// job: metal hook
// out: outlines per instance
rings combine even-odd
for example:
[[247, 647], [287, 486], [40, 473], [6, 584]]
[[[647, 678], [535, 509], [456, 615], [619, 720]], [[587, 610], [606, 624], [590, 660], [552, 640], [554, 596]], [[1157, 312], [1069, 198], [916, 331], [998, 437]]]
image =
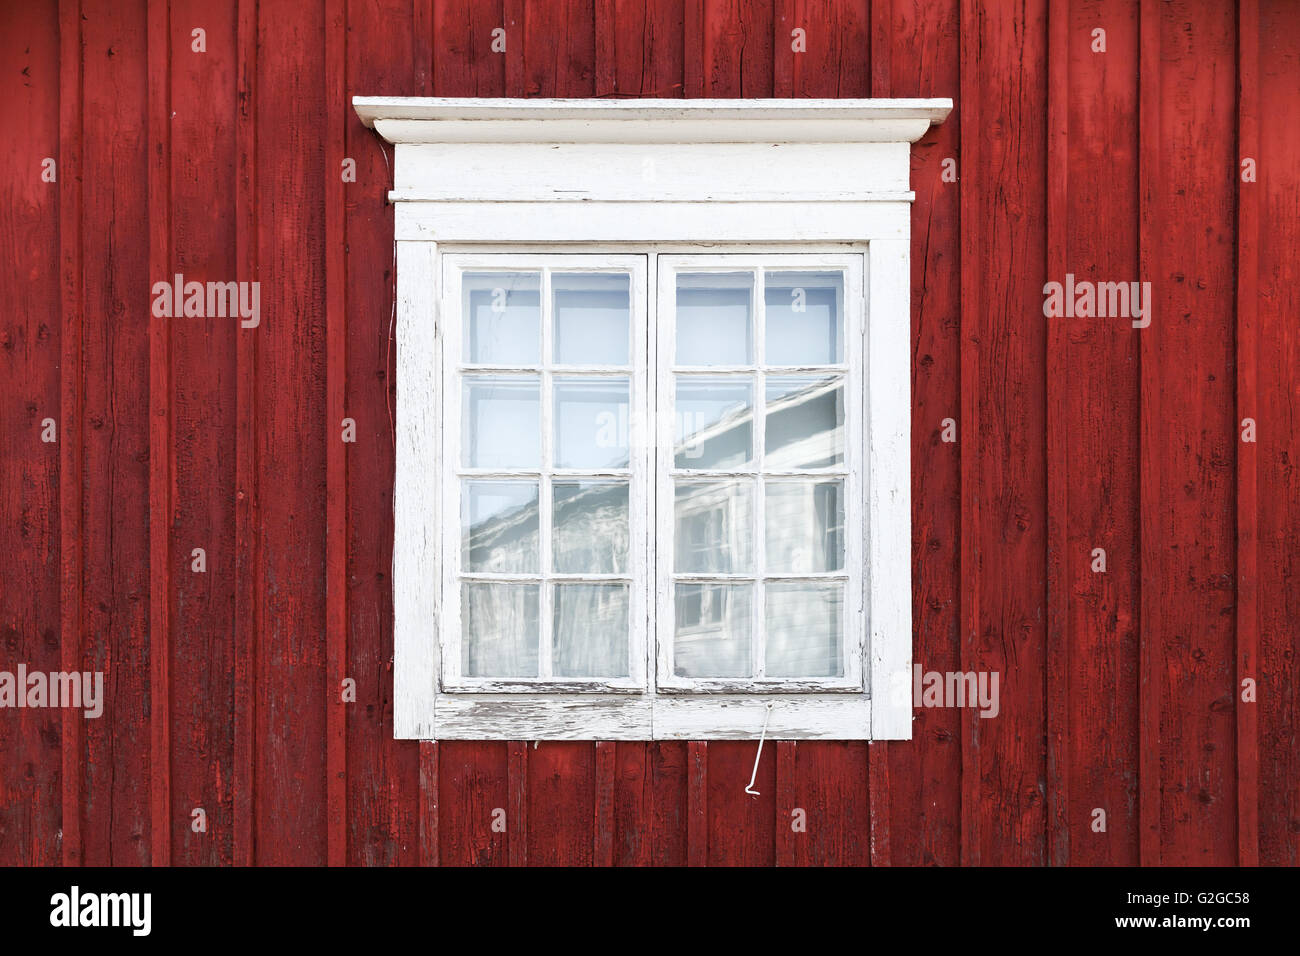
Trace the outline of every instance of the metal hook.
[[755, 783], [769, 719], [775, 703], [769, 701], [766, 705], [766, 711], [750, 782], [745, 789], [745, 793], [754, 796], [759, 796], [761, 793], [753, 789]]

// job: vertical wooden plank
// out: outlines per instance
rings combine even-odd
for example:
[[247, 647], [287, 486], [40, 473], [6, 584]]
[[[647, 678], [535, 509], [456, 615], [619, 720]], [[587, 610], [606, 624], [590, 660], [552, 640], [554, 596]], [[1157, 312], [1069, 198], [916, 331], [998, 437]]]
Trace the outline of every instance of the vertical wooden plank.
[[[1162, 864], [1171, 865], [1228, 865], [1236, 861], [1235, 614], [1235, 460], [1239, 438], [1235, 415], [1233, 299], [1233, 209], [1235, 190], [1225, 171], [1235, 168], [1235, 78], [1236, 20], [1231, 9], [1209, 0], [1184, 0], [1160, 5], [1162, 98], [1158, 131], [1163, 151], [1155, 191], [1167, 224], [1197, 223], [1196, 229], [1163, 232], [1157, 265], [1152, 328], [1158, 328], [1159, 365], [1149, 385], [1168, 398], [1154, 438], [1161, 465], [1161, 494], [1154, 545], [1162, 549], [1162, 576], [1153, 582], [1158, 587], [1164, 689], [1160, 728]], [[1226, 64], [1223, 70], [1205, 71], [1206, 60]]]
[[[64, 429], [60, 407], [61, 304], [65, 293], [61, 263], [60, 204], [77, 195], [78, 169], [62, 165], [60, 149], [60, 44], [58, 3], [48, 1], [0, 7], [0, 60], [9, 66], [0, 78], [0, 124], [12, 131], [0, 144], [0, 294], [7, 306], [0, 314], [0, 381], [7, 383], [0, 409], [0, 580], [4, 581], [0, 612], [0, 644], [7, 653], [5, 671], [24, 661], [31, 673], [61, 670], [60, 615], [66, 592], [61, 588], [60, 543], [60, 455], [76, 432]], [[0, 804], [5, 824], [0, 829], [0, 866], [54, 866], [60, 861], [60, 725], [83, 720], [82, 714], [44, 709], [6, 710], [0, 722]], [[58, 442], [43, 441], [46, 418], [55, 422]]]
[[[151, 863], [157, 867], [171, 864], [171, 793], [170, 694], [173, 449], [171, 431], [172, 398], [170, 320], [151, 311], [149, 323], [149, 424], [150, 724]], [[147, 45], [149, 153], [148, 178], [149, 278], [171, 276], [170, 163], [170, 38], [169, 7], [165, 0], [149, 0]]]
[[[1140, 655], [1139, 727], [1141, 736], [1139, 762], [1140, 800], [1140, 861], [1143, 866], [1159, 866], [1162, 860], [1160, 839], [1162, 684], [1163, 656], [1159, 599], [1162, 570], [1160, 449], [1156, 446], [1161, 422], [1160, 391], [1157, 384], [1160, 324], [1140, 330], [1140, 539], [1142, 578], [1140, 621], [1141, 642]], [[1155, 0], [1142, 0], [1140, 16], [1139, 91], [1139, 180], [1140, 184], [1139, 245], [1139, 271], [1141, 280], [1157, 282], [1159, 266], [1160, 209], [1156, 194], [1161, 165], [1160, 116], [1160, 4]]]
[[[508, 58], [516, 58], [523, 38], [507, 28], [502, 0], [433, 0], [434, 40], [432, 82], [435, 96], [504, 96], [506, 88], [506, 65]], [[493, 31], [499, 28], [507, 29], [505, 52], [493, 52]]]
[[[234, 864], [248, 867], [256, 863], [255, 820], [258, 750], [257, 741], [258, 645], [263, 619], [262, 560], [257, 531], [260, 523], [260, 468], [255, 426], [258, 416], [258, 334], [249, 328], [237, 336], [235, 543], [236, 567], [235, 617], [234, 790]], [[257, 195], [258, 154], [257, 150], [258, 0], [239, 0], [237, 32], [237, 83], [236, 264], [240, 281], [257, 281], [259, 273]]]
[[688, 860], [688, 835], [690, 815], [688, 808], [689, 743], [672, 741], [619, 743], [615, 803], [615, 864], [622, 866], [684, 866]]
[[585, 97], [594, 95], [596, 81], [594, 0], [551, 0], [545, 3], [533, 0], [505, 0], [504, 8], [507, 34], [506, 71], [506, 88], [508, 96]]
[[[960, 641], [959, 664], [964, 673], [974, 668], [980, 616], [980, 506], [978, 460], [980, 441], [979, 362], [981, 291], [981, 270], [976, 262], [967, 262], [968, 251], [982, 248], [978, 184], [984, 172], [980, 165], [979, 91], [980, 7], [974, 0], [962, 0], [960, 23], [960, 90], [958, 103], [961, 143], [960, 207], [961, 281], [960, 318], [961, 334], [959, 440], [960, 454]], [[961, 711], [961, 865], [968, 866], [981, 864], [979, 722], [973, 709]]]
[[796, 865], [796, 843], [802, 835], [806, 840], [806, 833], [796, 833], [792, 826], [792, 815], [797, 808], [806, 812], [807, 808], [798, 806], [796, 751], [796, 741], [772, 741], [776, 751], [774, 816], [775, 840], [775, 866], [788, 867]]
[[872, 91], [875, 44], [870, 0], [834, 0], [830, 2], [810, 2], [806, 0], [775, 0], [773, 12], [773, 95], [779, 97], [863, 97], [877, 94]]
[[892, 856], [891, 799], [892, 789], [890, 779], [890, 741], [871, 741], [866, 751], [868, 766], [868, 803], [870, 826], [869, 858], [871, 866], [891, 866], [893, 862]]
[[687, 765], [687, 864], [693, 867], [707, 866], [709, 861], [708, 790], [708, 743], [703, 741], [692, 741], [688, 744]]
[[419, 865], [427, 867], [440, 866], [439, 764], [440, 756], [438, 741], [420, 741], [419, 746], [419, 781], [418, 792], [419, 814]]
[[[59, 103], [60, 121], [58, 167], [64, 171], [59, 196], [59, 234], [61, 273], [61, 394], [59, 422], [59, 512], [61, 604], [60, 609], [60, 669], [69, 672], [81, 670], [84, 588], [84, 402], [82, 188], [84, 180], [82, 106], [83, 79], [81, 3], [77, 0], [59, 1]], [[63, 865], [80, 866], [85, 858], [82, 837], [83, 736], [81, 715], [66, 709], [61, 715], [61, 756]]]
[[614, 742], [603, 741], [595, 743], [595, 808], [593, 818], [593, 866], [610, 867], [614, 866], [615, 816], [615, 793], [617, 766], [617, 746]]
[[[964, 672], [999, 676], [1000, 706], [995, 719], [984, 719], [978, 707], [963, 707], [974, 763], [962, 769], [978, 778], [965, 783], [970, 815], [983, 817], [970, 863], [1040, 865], [1046, 861], [1043, 740], [1046, 732], [1045, 672], [1046, 434], [1046, 324], [1022, 318], [1041, 314], [1045, 271], [1046, 131], [1046, 83], [1023, 84], [1021, 76], [1046, 77], [1046, 4], [1040, 0], [1015, 7], [981, 5], [966, 42], [974, 44], [979, 120], [970, 132], [980, 140], [977, 161], [963, 160], [965, 184], [976, 178], [978, 241], [963, 244], [964, 256], [975, 250], [981, 277], [973, 330], [979, 386], [969, 400], [978, 404], [977, 423], [961, 431], [962, 456], [975, 455], [967, 491], [976, 498], [979, 521], [970, 529], [979, 539], [971, 564], [962, 566], [963, 586], [980, 588], [978, 613], [963, 627], [967, 642]], [[975, 586], [966, 569], [979, 576]]]
[[682, 97], [684, 89], [683, 59], [684, 9], [685, 0], [595, 0], [595, 95], [599, 97]]
[[[773, 0], [713, 0], [702, 5], [700, 44], [701, 53], [702, 95], [712, 97], [769, 97], [773, 95]], [[688, 16], [688, 52], [691, 48], [691, 21]]]
[[759, 745], [759, 729], [763, 719], [761, 710], [754, 708], [757, 716], [752, 740], [709, 741], [707, 752], [707, 772], [705, 802], [707, 810], [707, 866], [772, 866], [775, 862], [775, 832], [774, 823], [776, 792], [774, 748], [764, 745], [753, 788], [760, 794], [755, 796], [745, 792], [754, 769], [755, 756]]
[[[419, 17], [433, 14], [427, 0], [348, 0], [343, 148], [327, 157], [327, 177], [339, 178], [344, 204], [343, 236], [329, 255], [339, 255], [344, 270], [344, 409], [329, 417], [346, 415], [357, 423], [357, 444], [347, 446], [346, 467], [346, 601], [346, 673], [357, 685], [357, 702], [347, 705], [347, 843], [349, 864], [372, 866], [422, 863], [419, 827], [438, 823], [419, 816], [437, 804], [437, 795], [424, 792], [421, 777], [426, 748], [394, 737], [394, 729], [411, 719], [395, 690], [394, 656], [409, 661], [394, 645], [394, 578], [403, 565], [394, 563], [395, 418], [399, 407], [394, 392], [397, 331], [393, 208], [385, 199], [392, 180], [392, 149], [361, 123], [347, 101], [351, 94], [411, 95], [432, 92], [417, 85], [423, 80], [432, 83], [432, 24], [418, 25]], [[431, 246], [402, 243], [411, 257], [403, 262], [405, 277], [418, 284], [432, 260]], [[341, 182], [344, 159], [355, 162], [355, 181]], [[432, 305], [437, 290], [427, 287], [411, 302]]]
[[[438, 864], [445, 866], [502, 866], [507, 864], [515, 830], [511, 818], [517, 815], [511, 787], [514, 780], [510, 768], [509, 745], [504, 742], [482, 743], [442, 741], [437, 744], [437, 790]], [[424, 819], [427, 826], [433, 819], [426, 810]]]
[[[412, 95], [423, 96], [433, 96], [433, 54], [435, 42], [434, 33], [434, 0], [411, 0], [412, 31], [411, 29], [413, 71], [412, 76]], [[382, 29], [375, 23], [365, 34], [382, 33]], [[349, 24], [353, 16], [349, 11]]]
[[[1237, 566], [1235, 702], [1237, 742], [1237, 862], [1244, 867], [1259, 864], [1259, 768], [1258, 703], [1243, 700], [1243, 681], [1258, 681], [1259, 614], [1258, 569], [1259, 537], [1258, 444], [1240, 441], [1236, 442]], [[1259, 282], [1260, 231], [1258, 183], [1242, 182], [1241, 157], [1259, 158], [1259, 0], [1239, 0], [1238, 4], [1236, 197], [1237, 201], [1236, 350], [1236, 424], [1239, 429], [1246, 418], [1259, 421], [1259, 355], [1257, 298]]]
[[[795, 808], [802, 810], [806, 830], [793, 836], [795, 851], [792, 866], [864, 866], [884, 863], [878, 852], [888, 848], [883, 846], [872, 847], [877, 828], [871, 801], [864, 798], [864, 782], [871, 778], [875, 755], [870, 750], [885, 745], [881, 743], [868, 745], [866, 741], [816, 741], [799, 743], [794, 752], [795, 764], [793, 772], [799, 798], [777, 820], [778, 831], [783, 827], [789, 832], [793, 821], [790, 811]], [[872, 799], [880, 791], [872, 790]]]
[[[1137, 778], [1139, 638], [1137, 627], [1140, 562], [1138, 545], [1139, 459], [1138, 348], [1143, 330], [1134, 330], [1129, 316], [1045, 319], [1051, 329], [1064, 332], [1048, 367], [1048, 387], [1056, 393], [1060, 448], [1054, 445], [1049, 481], [1068, 488], [1059, 539], [1060, 563], [1054, 582], [1064, 603], [1068, 694], [1063, 741], [1053, 743], [1066, 790], [1048, 817], [1056, 832], [1054, 857], [1066, 839], [1072, 865], [1135, 865], [1138, 859]], [[1105, 0], [1104, 4], [1068, 4], [1069, 89], [1066, 104], [1070, 148], [1048, 167], [1065, 171], [1069, 185], [1061, 222], [1064, 264], [1050, 265], [1048, 279], [1064, 283], [1068, 272], [1079, 281], [1126, 282], [1140, 278], [1137, 247], [1138, 195], [1138, 10], [1124, 0]], [[1092, 830], [1095, 809], [1106, 811], [1106, 831]], [[1094, 52], [1094, 30], [1105, 30], [1106, 52]], [[1105, 568], [1097, 570], [1097, 548], [1105, 553]]]
[[[965, 335], [962, 317], [965, 268], [961, 259], [964, 199], [973, 186], [962, 183], [966, 177], [979, 178], [971, 165], [957, 168], [967, 108], [959, 98], [959, 112], [912, 146], [911, 185], [917, 196], [912, 208], [911, 298], [912, 316], [912, 614], [914, 630], [914, 667], [941, 672], [961, 669], [962, 515], [966, 505], [961, 489], [964, 431], [955, 445], [942, 440], [945, 419], [961, 419]], [[890, 819], [890, 861], [902, 865], [956, 865], [961, 859], [964, 737], [959, 709], [914, 707], [911, 742], [887, 750], [887, 762], [875, 759], [881, 745], [872, 745], [870, 808], [874, 819]], [[960, 0], [938, 4], [898, 4], [890, 40], [892, 70], [890, 95], [900, 96], [962, 95]], [[887, 773], [888, 789], [880, 778]]]
[[592, 828], [598, 811], [597, 751], [595, 743], [583, 741], [542, 741], [524, 745], [528, 778], [524, 800], [526, 808], [526, 863], [531, 866], [593, 866], [596, 840]]
[[[347, 656], [347, 549], [348, 501], [346, 449], [333, 432], [346, 416], [347, 340], [344, 196], [342, 177], [327, 160], [325, 177], [326, 385], [326, 628], [327, 844], [327, 858], [330, 865], [344, 865], [347, 860], [347, 712], [341, 694]], [[345, 79], [347, 67], [346, 14], [345, 0], [326, 0], [325, 37], [326, 136], [331, 160], [341, 157], [346, 149], [346, 116], [350, 108], [345, 96]]]
[[683, 18], [683, 73], [684, 93], [686, 97], [705, 97], [704, 38], [704, 0], [684, 0]]
[[[1282, 0], [1259, 0], [1257, 83], [1259, 118], [1257, 163], [1257, 182], [1239, 186], [1243, 190], [1258, 190], [1258, 286], [1251, 290], [1256, 321], [1256, 399], [1257, 443], [1239, 454], [1255, 456], [1258, 518], [1257, 586], [1258, 650], [1254, 676], [1257, 686], [1257, 729], [1259, 776], [1256, 792], [1260, 864], [1275, 866], [1300, 866], [1300, 751], [1295, 742], [1297, 719], [1296, 687], [1300, 687], [1300, 626], [1300, 588], [1296, 587], [1296, 557], [1300, 552], [1300, 392], [1296, 384], [1300, 363], [1300, 279], [1295, 251], [1300, 245], [1300, 217], [1296, 213], [1296, 198], [1300, 191], [1300, 5]], [[1242, 176], [1239, 155], [1235, 175]]]
[[[321, 636], [326, 628], [326, 416], [325, 163], [326, 96], [322, 86], [325, 28], [324, 3], [304, 5], [288, 0], [260, 0], [258, 31], [258, 262], [261, 270], [260, 325], [251, 331], [260, 343], [256, 384], [274, 402], [259, 403], [256, 436], [260, 474], [260, 550], [264, 612], [258, 647], [258, 776], [278, 782], [275, 790], [259, 789], [256, 802], [258, 861], [276, 865], [321, 865], [328, 859], [327, 746], [327, 654]], [[334, 440], [342, 440], [341, 422], [334, 422]]]
[[106, 6], [81, 21], [84, 82], [82, 89], [82, 228], [84, 335], [82, 398], [84, 559], [81, 660], [76, 670], [104, 672], [104, 715], [83, 725], [83, 863], [90, 865], [143, 865], [149, 861], [152, 830], [150, 680], [152, 666], [150, 642], [150, 384], [150, 236], [145, 224], [149, 213], [148, 18], [145, 2]]
[[871, 0], [870, 9], [871, 30], [870, 51], [870, 88], [872, 97], [885, 98], [891, 96], [892, 50], [894, 33], [893, 10], [893, 0]]
[[[237, 315], [164, 319], [170, 339], [170, 387], [168, 400], [171, 434], [171, 506], [164, 522], [170, 541], [170, 721], [171, 861], [173, 865], [229, 866], [233, 861], [235, 736], [230, 718], [234, 705], [234, 608], [237, 580], [235, 543], [237, 342], [242, 331]], [[190, 280], [230, 282], [240, 278], [236, 255], [239, 212], [236, 208], [237, 148], [237, 9], [214, 10], [203, 0], [173, 0], [168, 6], [169, 108], [152, 122], [163, 122], [168, 148], [170, 263], [150, 266], [150, 280], [172, 282], [176, 272]], [[191, 810], [202, 806], [208, 818], [208, 832], [193, 832]], [[192, 30], [205, 29], [205, 51], [194, 52]], [[203, 549], [204, 571], [195, 571], [194, 549]]]
[[347, 707], [342, 698], [342, 683], [346, 674], [348, 613], [348, 491], [346, 446], [340, 439], [343, 419], [349, 417], [346, 402], [347, 371], [346, 244], [344, 193], [341, 164], [346, 151], [347, 115], [352, 111], [344, 93], [347, 64], [346, 0], [326, 0], [324, 39], [325, 134], [326, 141], [325, 208], [326, 420], [324, 425], [326, 452], [325, 580], [326, 700], [326, 789], [327, 861], [333, 867], [347, 864]]
[[[1068, 795], [1069, 782], [1067, 746], [1070, 672], [1068, 597], [1065, 562], [1068, 545], [1069, 482], [1066, 397], [1071, 386], [1065, 321], [1048, 319], [1046, 394], [1047, 490], [1047, 778], [1048, 861], [1052, 866], [1069, 863]], [[1069, 119], [1069, 0], [1051, 0], [1048, 21], [1048, 125], [1046, 165], [1054, 174], [1049, 178], [1046, 211], [1048, 281], [1063, 281], [1067, 270]]]
[[509, 806], [507, 810], [509, 865], [513, 867], [527, 866], [529, 861], [528, 847], [529, 839], [528, 798], [528, 743], [524, 741], [510, 741], [507, 746], [507, 773]]

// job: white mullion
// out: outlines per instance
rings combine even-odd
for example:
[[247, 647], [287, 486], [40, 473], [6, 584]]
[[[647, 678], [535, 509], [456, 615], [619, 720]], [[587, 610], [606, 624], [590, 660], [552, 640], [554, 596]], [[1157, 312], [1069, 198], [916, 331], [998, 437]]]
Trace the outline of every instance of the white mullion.
[[760, 265], [753, 270], [754, 333], [755, 351], [753, 357], [753, 444], [754, 466], [753, 493], [755, 497], [753, 509], [754, 530], [751, 535], [754, 549], [753, 562], [755, 581], [752, 602], [751, 654], [753, 676], [760, 679], [765, 673], [765, 545], [765, 485], [763, 475], [765, 443], [765, 373], [763, 368], [766, 361], [764, 268]]
[[675, 349], [676, 273], [672, 267], [661, 265], [659, 255], [655, 254], [652, 259], [655, 293], [654, 334], [655, 406], [654, 436], [655, 477], [653, 498], [655, 506], [652, 540], [656, 542], [653, 554], [656, 617], [653, 632], [654, 653], [650, 660], [654, 679], [651, 685], [657, 692], [661, 682], [672, 683], [674, 673], [675, 611], [674, 558], [675, 554], [674, 461], [676, 377], [671, 370]]
[[648, 690], [648, 646], [653, 642], [652, 626], [654, 621], [653, 542], [653, 479], [652, 442], [648, 440], [653, 431], [652, 386], [649, 371], [651, 348], [649, 340], [650, 316], [654, 294], [648, 270], [649, 256], [642, 256], [629, 271], [629, 362], [631, 367], [628, 448], [629, 553], [627, 558], [629, 627], [628, 638], [628, 676], [633, 680], [639, 680], [642, 690]]
[[551, 268], [545, 266], [542, 270], [540, 311], [541, 331], [540, 381], [541, 455], [539, 485], [539, 567], [542, 579], [539, 596], [538, 676], [543, 679], [552, 677], [553, 611], [549, 576], [552, 570], [552, 536], [553, 504], [551, 481], [554, 458], [552, 417], [553, 387], [551, 371], [552, 312], [551, 295]]
[[444, 394], [447, 420], [444, 427], [443, 466], [450, 474], [443, 487], [443, 574], [444, 604], [448, 618], [445, 629], [445, 643], [441, 657], [443, 672], [440, 678], [444, 684], [457, 682], [461, 676], [461, 663], [466, 636], [463, 632], [462, 590], [459, 575], [461, 570], [463, 525], [462, 450], [468, 441], [462, 409], [464, 381], [460, 370], [462, 329], [465, 319], [462, 298], [462, 270], [446, 261], [447, 282], [445, 308], [447, 321], [442, 322], [446, 388]]

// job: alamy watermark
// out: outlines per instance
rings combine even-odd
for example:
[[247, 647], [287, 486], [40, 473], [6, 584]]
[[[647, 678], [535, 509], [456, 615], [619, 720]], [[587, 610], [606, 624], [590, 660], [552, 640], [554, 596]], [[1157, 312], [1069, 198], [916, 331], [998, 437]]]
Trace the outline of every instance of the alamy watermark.
[[242, 328], [256, 328], [260, 323], [260, 282], [210, 282], [185, 281], [183, 274], [175, 274], [172, 283], [157, 281], [151, 288], [153, 299], [152, 312], [155, 317], [240, 317]]
[[62, 708], [83, 709], [85, 718], [100, 718], [103, 712], [103, 672], [54, 672], [28, 671], [25, 664], [20, 664], [16, 672], [0, 671], [0, 708]]
[[1076, 281], [1074, 273], [1066, 273], [1065, 282], [1049, 281], [1043, 287], [1044, 300], [1043, 315], [1050, 318], [1104, 318], [1111, 317], [1131, 319], [1134, 328], [1147, 328], [1151, 322], [1152, 297], [1151, 282], [1093, 282], [1088, 280]]

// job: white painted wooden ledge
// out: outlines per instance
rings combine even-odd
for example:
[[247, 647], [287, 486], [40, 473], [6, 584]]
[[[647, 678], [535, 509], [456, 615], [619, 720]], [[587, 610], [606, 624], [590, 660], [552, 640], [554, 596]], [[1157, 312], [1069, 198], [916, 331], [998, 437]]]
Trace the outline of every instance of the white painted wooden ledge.
[[[483, 99], [355, 97], [352, 103], [363, 123], [395, 146], [394, 187], [398, 298], [397, 445], [394, 503], [395, 737], [423, 739], [756, 739], [768, 700], [776, 700], [768, 736], [795, 739], [911, 739], [910, 315], [910, 145], [951, 113], [950, 99], [706, 100]], [[482, 694], [449, 692], [441, 686], [439, 582], [443, 569], [441, 513], [442, 397], [441, 319], [444, 253], [560, 253], [572, 251], [646, 255], [653, 279], [658, 254], [859, 254], [865, 267], [866, 490], [862, 532], [867, 541], [863, 587], [869, 618], [863, 649], [861, 690], [853, 693], [693, 694], [656, 686], [652, 647], [644, 690], [618, 694], [573, 692]]]

